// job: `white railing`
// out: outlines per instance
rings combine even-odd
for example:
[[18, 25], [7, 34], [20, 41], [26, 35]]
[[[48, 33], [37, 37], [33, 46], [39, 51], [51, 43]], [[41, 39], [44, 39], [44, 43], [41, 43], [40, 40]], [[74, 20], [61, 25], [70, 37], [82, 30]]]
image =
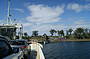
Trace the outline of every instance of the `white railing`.
[[19, 59], [23, 58], [23, 52], [21, 51], [17, 53], [14, 53], [2, 59]]
[[32, 43], [34, 44], [30, 44], [31, 48], [31, 51], [33, 51], [33, 50], [37, 52], [37, 54], [36, 59], [45, 59], [45, 57], [42, 50], [43, 46], [41, 44], [37, 43]]

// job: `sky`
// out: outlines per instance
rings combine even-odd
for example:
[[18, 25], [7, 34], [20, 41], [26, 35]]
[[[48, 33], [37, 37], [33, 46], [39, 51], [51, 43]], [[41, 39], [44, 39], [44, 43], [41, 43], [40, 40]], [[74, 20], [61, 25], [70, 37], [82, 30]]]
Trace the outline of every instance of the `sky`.
[[[49, 35], [50, 35], [49, 30], [50, 32], [50, 29], [60, 30], [64, 29], [62, 30], [66, 30], [70, 28], [74, 29], [78, 27], [90, 28], [90, 6], [89, 8], [90, 4], [90, 0], [11, 0], [10, 11], [12, 12], [10, 12], [12, 16], [11, 17], [13, 23], [14, 20], [12, 19], [16, 19], [16, 21], [14, 22], [23, 24], [24, 30], [24, 32], [27, 32], [30, 36], [32, 33], [32, 31], [38, 30], [40, 35], [44, 34], [45, 33]], [[6, 23], [7, 15], [7, 10], [8, 0], [0, 0], [0, 23], [3, 24], [1, 23]]]

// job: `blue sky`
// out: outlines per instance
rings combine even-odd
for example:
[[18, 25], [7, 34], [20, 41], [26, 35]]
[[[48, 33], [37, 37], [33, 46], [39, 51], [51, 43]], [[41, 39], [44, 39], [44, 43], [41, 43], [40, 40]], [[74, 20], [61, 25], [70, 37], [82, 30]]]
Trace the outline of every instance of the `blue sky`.
[[[90, 0], [11, 0], [11, 11], [12, 17], [10, 18], [15, 19], [16, 19], [17, 24], [18, 23], [22, 23], [24, 27], [24, 32], [28, 32], [29, 35], [31, 35], [31, 32], [35, 30], [38, 30], [39, 32], [39, 34], [47, 33], [49, 36], [49, 30], [52, 29], [60, 30], [62, 29], [67, 30], [65, 29], [71, 28], [76, 29], [74, 28], [81, 27], [90, 28], [90, 6], [89, 8], [90, 4]], [[0, 23], [5, 23], [7, 14], [7, 1], [9, 0], [0, 0]]]

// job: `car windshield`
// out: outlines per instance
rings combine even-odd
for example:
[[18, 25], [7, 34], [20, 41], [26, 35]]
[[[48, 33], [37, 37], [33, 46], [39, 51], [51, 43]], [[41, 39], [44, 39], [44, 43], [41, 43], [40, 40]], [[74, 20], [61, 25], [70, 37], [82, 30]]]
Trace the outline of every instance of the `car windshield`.
[[10, 41], [10, 44], [13, 45], [25, 45], [26, 44], [25, 41]]

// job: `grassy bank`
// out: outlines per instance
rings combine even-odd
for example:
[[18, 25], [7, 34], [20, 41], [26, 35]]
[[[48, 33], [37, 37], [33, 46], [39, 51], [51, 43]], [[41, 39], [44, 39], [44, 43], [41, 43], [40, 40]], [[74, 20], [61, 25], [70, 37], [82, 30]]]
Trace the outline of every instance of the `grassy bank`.
[[72, 39], [74, 40], [70, 39], [66, 39], [68, 40], [60, 40], [63, 41], [90, 41], [90, 39]]
[[66, 40], [53, 40], [50, 42], [90, 42], [90, 39], [68, 39]]
[[[51, 37], [51, 38], [53, 38], [53, 39], [49, 39], [50, 42], [62, 42], [62, 41], [66, 41], [67, 42], [67, 41], [70, 41], [70, 42], [79, 42], [79, 41], [84, 42], [85, 41], [85, 42], [89, 42], [90, 41], [90, 39], [75, 39], [75, 38], [70, 38], [70, 39], [62, 39], [61, 41], [60, 39], [54, 39], [59, 37]], [[43, 42], [45, 40], [45, 38], [41, 36], [38, 37], [31, 37], [30, 40], [34, 40], [38, 42]], [[50, 37], [49, 37], [50, 38]]]

